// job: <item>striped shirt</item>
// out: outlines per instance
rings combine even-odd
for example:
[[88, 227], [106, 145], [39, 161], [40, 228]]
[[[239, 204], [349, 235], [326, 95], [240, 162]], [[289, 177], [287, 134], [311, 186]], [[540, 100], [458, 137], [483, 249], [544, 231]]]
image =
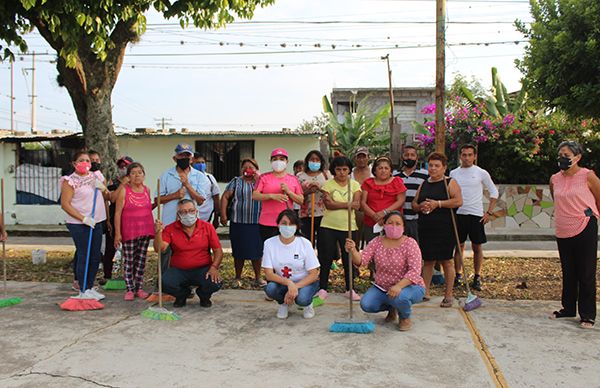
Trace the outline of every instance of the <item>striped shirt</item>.
[[412, 202], [416, 194], [418, 189], [423, 182], [428, 179], [429, 175], [427, 170], [423, 169], [417, 169], [410, 175], [406, 175], [403, 170], [394, 176], [400, 177], [403, 181], [407, 189], [406, 194], [406, 198], [405, 202], [403, 206], [404, 216], [406, 220], [414, 220], [418, 219], [418, 214], [415, 213], [412, 208]]
[[231, 207], [230, 222], [245, 224], [258, 224], [258, 222], [261, 210], [261, 202], [252, 200], [252, 195], [254, 184], [245, 180], [241, 177], [235, 177], [226, 186], [225, 191], [231, 191], [232, 195], [230, 199]]

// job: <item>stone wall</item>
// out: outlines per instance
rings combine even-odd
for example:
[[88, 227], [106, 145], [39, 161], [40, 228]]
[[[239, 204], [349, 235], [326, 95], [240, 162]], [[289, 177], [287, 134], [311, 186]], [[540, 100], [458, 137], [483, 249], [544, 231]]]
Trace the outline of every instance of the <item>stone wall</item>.
[[[497, 185], [499, 192], [499, 197], [489, 228], [528, 229], [546, 229], [554, 227], [554, 205], [548, 185]], [[485, 202], [484, 209], [487, 209], [489, 201], [489, 195], [486, 190], [484, 202]]]

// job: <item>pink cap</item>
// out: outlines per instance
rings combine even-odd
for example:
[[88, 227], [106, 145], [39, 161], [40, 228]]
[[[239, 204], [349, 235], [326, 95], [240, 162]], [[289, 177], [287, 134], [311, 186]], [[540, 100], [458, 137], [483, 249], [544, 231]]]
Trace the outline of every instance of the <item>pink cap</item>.
[[288, 158], [288, 153], [285, 149], [281, 148], [277, 148], [273, 150], [271, 154], [271, 158], [273, 158], [275, 156], [286, 156], [284, 157]]

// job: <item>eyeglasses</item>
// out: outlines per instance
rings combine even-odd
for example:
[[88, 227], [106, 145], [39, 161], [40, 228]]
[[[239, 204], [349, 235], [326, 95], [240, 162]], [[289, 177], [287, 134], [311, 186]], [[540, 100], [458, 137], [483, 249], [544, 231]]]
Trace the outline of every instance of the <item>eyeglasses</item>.
[[192, 209], [185, 211], [186, 210], [180, 211], [177, 213], [181, 216], [186, 215], [193, 215], [197, 213], [197, 210], [195, 209]]

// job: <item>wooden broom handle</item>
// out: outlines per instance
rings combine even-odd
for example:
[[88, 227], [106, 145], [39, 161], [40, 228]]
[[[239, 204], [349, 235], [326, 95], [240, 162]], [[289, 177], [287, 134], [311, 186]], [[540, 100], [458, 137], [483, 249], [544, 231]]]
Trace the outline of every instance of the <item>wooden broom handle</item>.
[[[161, 250], [159, 250], [158, 255], [158, 282], [159, 304], [160, 309], [163, 307], [162, 294], [162, 275]], [[160, 222], [161, 219], [160, 186], [160, 178], [157, 181], [157, 217]]]

